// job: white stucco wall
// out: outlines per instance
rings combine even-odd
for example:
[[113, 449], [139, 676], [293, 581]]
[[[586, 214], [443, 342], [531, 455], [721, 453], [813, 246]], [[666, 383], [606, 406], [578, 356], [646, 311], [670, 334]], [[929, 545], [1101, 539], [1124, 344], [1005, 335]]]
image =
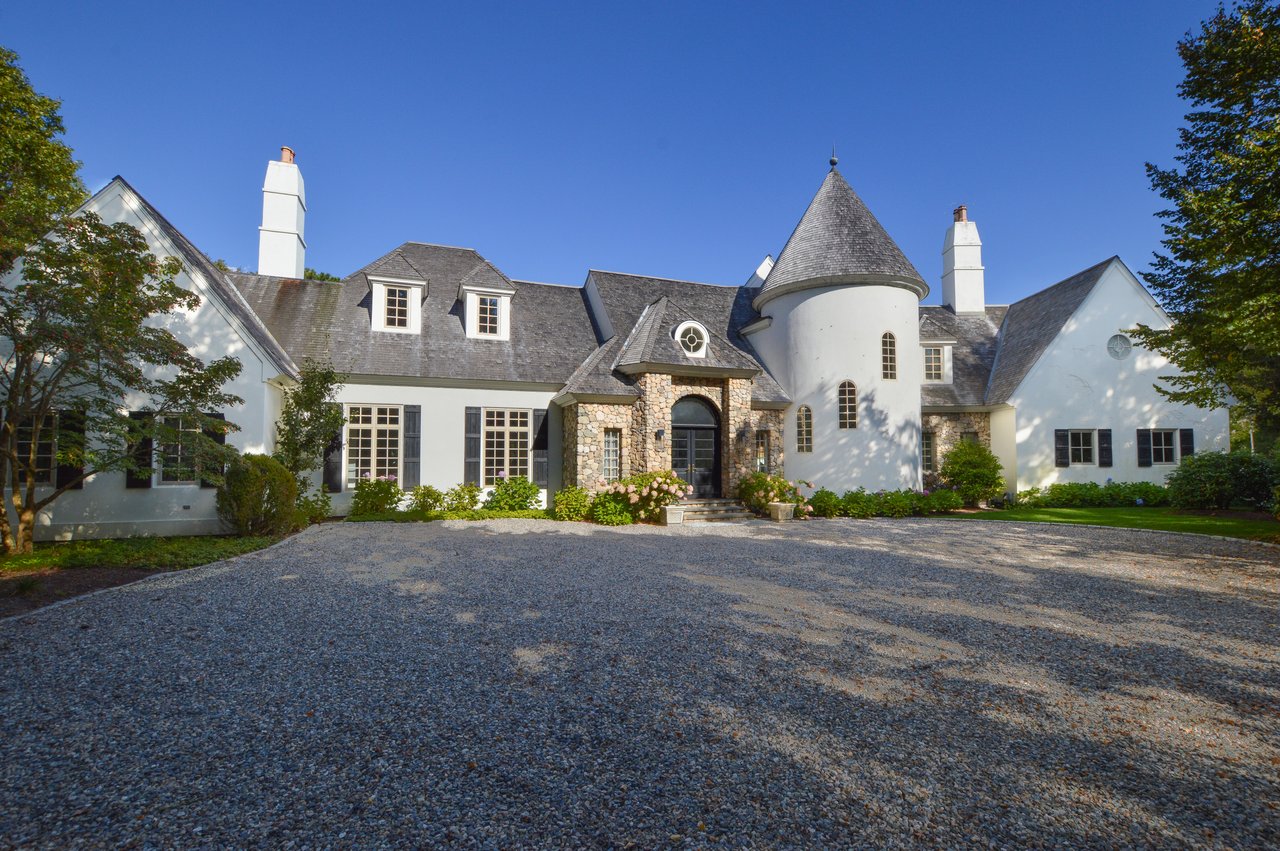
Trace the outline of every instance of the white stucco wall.
[[[1135, 347], [1124, 360], [1116, 360], [1106, 351], [1109, 338], [1141, 323], [1154, 327], [1167, 327], [1167, 320], [1125, 265], [1116, 260], [1103, 274], [1101, 280], [1032, 369], [1010, 400], [1016, 411], [1016, 454], [1017, 488], [1022, 489], [1058, 482], [1148, 481], [1162, 484], [1172, 465], [1137, 466], [1136, 431], [1141, 428], [1194, 428], [1196, 452], [1229, 448], [1227, 410], [1207, 410], [1171, 403], [1153, 389], [1158, 377], [1173, 371], [1164, 357]], [[1054, 429], [1112, 429], [1114, 466], [1078, 465], [1062, 468], [1054, 465]]]
[[[422, 406], [421, 473], [420, 483], [446, 490], [464, 481], [465, 441], [465, 408], [548, 409], [548, 470], [549, 488], [541, 493], [545, 507], [548, 490], [553, 493], [560, 488], [562, 469], [562, 431], [560, 409], [550, 403], [560, 388], [529, 389], [425, 386], [379, 383], [369, 377], [357, 377], [344, 386], [337, 398], [342, 404], [377, 405], [418, 405]], [[335, 513], [345, 514], [350, 504], [351, 492], [345, 491], [332, 497]]]
[[[794, 402], [785, 415], [785, 475], [792, 480], [803, 479], [839, 492], [861, 486], [870, 490], [920, 487], [921, 477], [919, 447], [920, 421], [920, 389], [924, 357], [919, 344], [918, 299], [911, 291], [899, 287], [849, 285], [798, 291], [776, 298], [763, 306], [762, 314], [773, 319], [769, 327], [752, 334], [749, 341]], [[859, 413], [857, 429], [838, 428], [838, 387], [843, 380], [853, 380], [858, 387]], [[796, 410], [802, 404], [813, 409], [813, 453], [796, 453]], [[881, 337], [887, 330], [897, 337], [898, 377], [894, 381], [882, 379]]]
[[[191, 485], [154, 485], [150, 488], [126, 489], [124, 473], [105, 473], [90, 477], [81, 490], [68, 491], [37, 517], [37, 536], [39, 540], [136, 535], [208, 534], [224, 531], [215, 509], [215, 490]], [[156, 320], [206, 362], [227, 354], [235, 357], [242, 363], [241, 375], [224, 389], [243, 398], [244, 404], [222, 412], [241, 429], [227, 436], [227, 442], [243, 452], [264, 452], [272, 445], [274, 424], [279, 408], [279, 390], [267, 382], [279, 376], [269, 360], [198, 278], [185, 270], [177, 279], [178, 284], [201, 295], [201, 304], [194, 310]], [[140, 229], [156, 256], [180, 256], [177, 247], [171, 244], [120, 184], [111, 184], [85, 206], [107, 222], [126, 222]], [[144, 408], [143, 399], [125, 399], [124, 407], [131, 410]]]

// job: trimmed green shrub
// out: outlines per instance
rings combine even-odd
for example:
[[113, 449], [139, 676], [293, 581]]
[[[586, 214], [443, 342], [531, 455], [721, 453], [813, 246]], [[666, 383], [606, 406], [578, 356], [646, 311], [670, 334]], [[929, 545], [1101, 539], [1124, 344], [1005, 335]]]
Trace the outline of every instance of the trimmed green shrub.
[[601, 525], [612, 526], [628, 525], [633, 523], [631, 504], [626, 494], [613, 491], [607, 491], [597, 495], [591, 505], [591, 517], [594, 522]]
[[768, 502], [789, 502], [797, 506], [796, 516], [803, 516], [806, 502], [797, 485], [780, 476], [760, 472], [756, 472], [749, 475], [740, 482], [737, 495], [749, 510], [762, 515], [768, 513]]
[[1247, 453], [1202, 452], [1182, 459], [1178, 467], [1169, 474], [1167, 483], [1171, 504], [1179, 508], [1210, 509], [1226, 509], [1236, 502], [1242, 502], [1252, 507], [1262, 507], [1271, 503], [1275, 486], [1280, 483], [1280, 476], [1275, 462], [1265, 456]]
[[230, 464], [217, 493], [216, 502], [218, 514], [241, 535], [283, 535], [292, 529], [296, 520], [297, 487], [292, 474], [281, 464], [270, 456], [249, 454], [237, 458]]
[[409, 511], [434, 512], [442, 509], [445, 501], [445, 494], [438, 489], [429, 485], [418, 485], [410, 492]]
[[403, 496], [403, 492], [394, 478], [361, 478], [356, 485], [350, 511], [351, 515], [358, 516], [385, 513], [397, 509]]
[[531, 510], [537, 507], [541, 488], [527, 478], [518, 476], [500, 478], [483, 505], [484, 510], [501, 511], [520, 511]]
[[310, 525], [321, 523], [332, 515], [332, 502], [326, 486], [322, 484], [318, 492], [313, 496], [299, 496], [296, 501], [296, 519], [295, 526], [300, 529]]
[[1148, 482], [1120, 482], [1108, 481], [1104, 486], [1092, 482], [1082, 483], [1055, 483], [1043, 489], [1034, 488], [1020, 492], [1017, 497], [1016, 504], [1023, 507], [1036, 508], [1107, 507], [1131, 507], [1135, 506], [1158, 507], [1169, 505], [1169, 493], [1166, 487]]
[[951, 448], [943, 458], [939, 473], [944, 484], [958, 493], [965, 505], [975, 506], [982, 500], [994, 499], [1003, 493], [1005, 485], [1000, 461], [984, 444], [962, 441]]
[[466, 511], [472, 511], [477, 509], [479, 505], [481, 490], [479, 485], [471, 483], [462, 483], [445, 492], [443, 509], [447, 512]]
[[557, 491], [555, 495], [553, 513], [556, 520], [563, 521], [581, 521], [587, 519], [591, 508], [592, 498], [590, 492], [581, 487], [571, 486]]
[[833, 518], [841, 515], [841, 499], [833, 492], [822, 487], [809, 498], [809, 504], [812, 508], [814, 517]]
[[858, 519], [866, 519], [876, 516], [877, 510], [877, 501], [875, 497], [867, 492], [862, 487], [856, 490], [846, 492], [840, 499], [840, 512], [842, 516]]
[[877, 515], [893, 518], [907, 517], [916, 513], [916, 493], [912, 491], [900, 490], [898, 491], [882, 491], [872, 495], [877, 503]]
[[963, 500], [957, 492], [948, 488], [941, 488], [933, 491], [926, 492], [923, 496], [924, 513], [947, 513], [963, 508]]

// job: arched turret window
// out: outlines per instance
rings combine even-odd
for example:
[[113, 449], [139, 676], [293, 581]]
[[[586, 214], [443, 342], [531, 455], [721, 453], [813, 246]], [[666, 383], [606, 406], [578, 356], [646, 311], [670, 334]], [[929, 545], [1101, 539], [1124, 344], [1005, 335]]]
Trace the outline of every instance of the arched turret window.
[[857, 390], [854, 382], [846, 380], [839, 385], [838, 396], [838, 421], [840, 429], [852, 429], [857, 428], [858, 420], [857, 397]]
[[813, 449], [813, 421], [811, 409], [807, 406], [802, 406], [797, 410], [796, 419], [796, 453], [811, 453]]
[[894, 335], [887, 331], [882, 337], [882, 377], [885, 379], [896, 379], [897, 375], [896, 341]]

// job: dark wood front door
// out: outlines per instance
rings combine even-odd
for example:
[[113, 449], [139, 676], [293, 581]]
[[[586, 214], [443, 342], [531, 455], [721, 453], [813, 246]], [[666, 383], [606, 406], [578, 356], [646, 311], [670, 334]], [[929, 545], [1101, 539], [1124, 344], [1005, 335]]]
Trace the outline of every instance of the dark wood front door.
[[672, 428], [672, 460], [674, 472], [684, 481], [694, 487], [693, 498], [713, 498], [719, 496], [718, 453], [718, 430], [714, 428], [677, 426]]

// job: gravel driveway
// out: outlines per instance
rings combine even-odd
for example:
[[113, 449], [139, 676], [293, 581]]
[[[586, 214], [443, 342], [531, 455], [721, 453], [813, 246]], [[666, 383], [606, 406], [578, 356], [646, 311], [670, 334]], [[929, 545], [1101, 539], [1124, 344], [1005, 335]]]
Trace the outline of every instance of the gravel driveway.
[[720, 843], [732, 847], [1073, 846], [1276, 847], [1280, 829], [1280, 550], [1247, 543], [1140, 532], [1000, 523], [840, 520], [710, 527], [610, 529], [539, 521], [323, 525], [262, 553], [137, 583], [0, 625], [0, 846], [265, 847], [645, 847]]

